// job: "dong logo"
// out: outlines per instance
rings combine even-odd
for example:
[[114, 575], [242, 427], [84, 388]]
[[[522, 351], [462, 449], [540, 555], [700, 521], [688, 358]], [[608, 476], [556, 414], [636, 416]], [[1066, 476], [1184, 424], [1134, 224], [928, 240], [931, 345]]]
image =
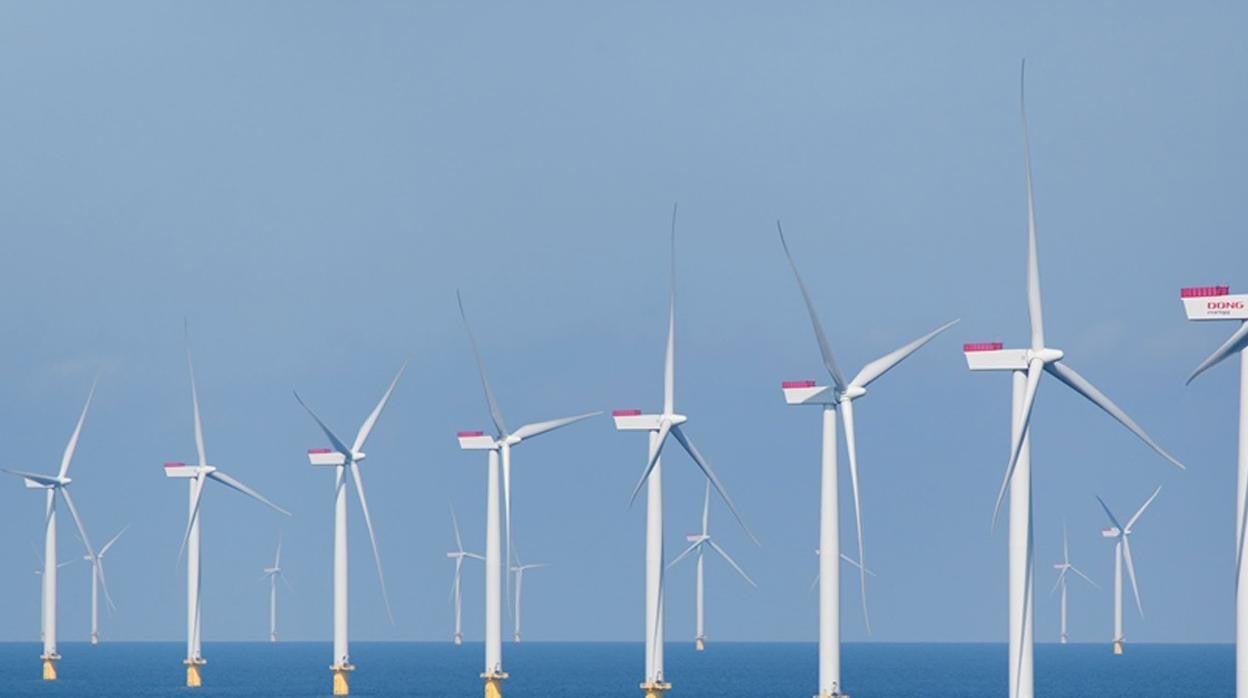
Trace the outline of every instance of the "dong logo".
[[1241, 310], [1245, 308], [1245, 304], [1244, 301], [1209, 301], [1207, 304], [1207, 310]]

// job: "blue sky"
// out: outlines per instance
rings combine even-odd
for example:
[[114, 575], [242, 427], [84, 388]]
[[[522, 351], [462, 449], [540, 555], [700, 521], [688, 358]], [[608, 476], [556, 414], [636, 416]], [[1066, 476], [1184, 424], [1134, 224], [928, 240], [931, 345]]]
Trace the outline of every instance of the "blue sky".
[[[1075, 562], [1103, 586], [1071, 591], [1073, 640], [1109, 641], [1111, 553], [1094, 493], [1125, 513], [1165, 486], [1132, 539], [1147, 618], [1127, 617], [1131, 641], [1231, 641], [1235, 408], [1234, 366], [1221, 367], [1186, 389], [1182, 380], [1233, 328], [1188, 324], [1176, 296], [1180, 286], [1226, 281], [1244, 290], [1242, 212], [1246, 54], [1242, 5], [1141, 3], [796, 3], [780, 9], [735, 3], [549, 4], [467, 9], [450, 3], [4, 4], [0, 9], [0, 212], [6, 273], [0, 276], [0, 392], [6, 468], [53, 470], [94, 373], [103, 375], [71, 474], [75, 498], [97, 543], [130, 524], [107, 561], [118, 613], [101, 621], [105, 639], [183, 638], [185, 485], [164, 479], [160, 464], [194, 457], [181, 324], [191, 321], [210, 461], [294, 511], [290, 521], [219, 487], [204, 502], [205, 639], [263, 639], [267, 591], [257, 580], [282, 530], [292, 591], [283, 595], [279, 630], [289, 639], [329, 639], [331, 473], [308, 467], [303, 451], [323, 441], [290, 393], [294, 387], [339, 431], [354, 431], [403, 359], [412, 361], [369, 445], [365, 476], [398, 624], [387, 624], [358, 513], [352, 517], [352, 632], [357, 639], [450, 639], [450, 502], [458, 508], [468, 541], [483, 541], [484, 456], [459, 452], [453, 433], [489, 423], [453, 294], [461, 288], [504, 413], [513, 425], [596, 409], [660, 406], [669, 206], [680, 201], [677, 405], [764, 546], [755, 549], [718, 505], [711, 530], [761, 585], [752, 591], [715, 560], [708, 562], [708, 633], [712, 640], [814, 640], [818, 412], [784, 406], [779, 381], [821, 377], [818, 353], [773, 228], [780, 216], [846, 372], [955, 316], [963, 322], [876, 384], [857, 412], [875, 640], [996, 641], [1005, 639], [1005, 534], [990, 532], [990, 513], [1008, 451], [1008, 378], [966, 371], [962, 341], [1025, 341], [1023, 170], [1017, 104], [1018, 60], [1026, 56], [1047, 334], [1075, 366], [1190, 466], [1180, 474], [1101, 413], [1052, 381], [1043, 388], [1033, 425], [1038, 585], [1047, 593], [1066, 520]], [[626, 507], [645, 454], [642, 436], [616, 433], [606, 417], [527, 443], [515, 451], [515, 541], [527, 560], [553, 563], [526, 583], [525, 636], [541, 639], [641, 639], [643, 506]], [[0, 484], [1, 640], [37, 639], [38, 598], [30, 544], [39, 539], [40, 499], [14, 479]], [[669, 457], [665, 471], [669, 549], [696, 528], [703, 484], [688, 459]], [[82, 563], [62, 570], [61, 638], [86, 639], [88, 572]], [[668, 637], [692, 639], [692, 567], [670, 574]], [[469, 639], [480, 639], [481, 577], [469, 566], [464, 617]], [[852, 576], [846, 580], [846, 639], [865, 640]], [[1038, 638], [1056, 639], [1056, 600], [1037, 598]], [[63, 559], [81, 550], [63, 527]]]

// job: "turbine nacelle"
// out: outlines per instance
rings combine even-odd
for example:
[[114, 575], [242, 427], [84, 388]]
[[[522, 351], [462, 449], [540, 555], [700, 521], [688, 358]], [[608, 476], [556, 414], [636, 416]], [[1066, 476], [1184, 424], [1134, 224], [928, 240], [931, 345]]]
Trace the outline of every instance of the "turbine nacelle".
[[644, 414], [638, 409], [613, 410], [612, 416], [618, 431], [619, 430], [659, 431], [664, 420], [673, 426], [683, 424], [688, 420], [687, 416], [679, 414]]
[[1188, 320], [1226, 320], [1231, 319], [1248, 320], [1248, 294], [1230, 294], [1229, 286], [1223, 285], [1183, 288], [1180, 294]]
[[182, 462], [170, 462], [164, 464], [164, 471], [166, 476], [172, 478], [195, 478], [216, 471], [218, 468], [207, 465], [188, 465]]
[[[311, 465], [316, 466], [343, 466], [347, 464], [347, 457], [342, 453], [329, 448], [314, 448], [307, 451], [308, 457]], [[352, 459], [358, 463], [365, 459], [366, 454], [362, 452], [355, 452]]]
[[462, 431], [457, 433], [457, 438], [462, 450], [496, 450], [501, 446], [495, 438], [486, 434], [481, 431]]
[[1123, 533], [1120, 529], [1116, 527], [1112, 527], [1110, 528], [1102, 529], [1101, 532], [1102, 536], [1106, 538], [1118, 538]]

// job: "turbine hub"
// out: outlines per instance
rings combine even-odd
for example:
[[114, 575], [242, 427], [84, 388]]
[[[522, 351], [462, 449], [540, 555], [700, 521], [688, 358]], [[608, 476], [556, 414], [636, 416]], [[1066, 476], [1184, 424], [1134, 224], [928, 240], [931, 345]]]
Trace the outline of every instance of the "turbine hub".
[[845, 389], [841, 394], [841, 400], [853, 400], [866, 394], [867, 390], [863, 387], [855, 385], [849, 385]]
[[1060, 350], [1049, 348], [1042, 348], [1044, 349], [1028, 351], [1029, 359], [1038, 359], [1047, 364], [1057, 362], [1063, 358], [1065, 353]]

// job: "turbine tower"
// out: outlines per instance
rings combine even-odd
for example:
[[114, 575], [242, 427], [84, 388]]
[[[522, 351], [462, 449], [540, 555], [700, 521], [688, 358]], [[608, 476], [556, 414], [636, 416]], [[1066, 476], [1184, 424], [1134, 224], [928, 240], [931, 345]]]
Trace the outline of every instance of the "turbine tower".
[[675, 412], [674, 399], [675, 268], [675, 223], [677, 210], [674, 205], [672, 214], [669, 318], [665, 354], [663, 411], [658, 414], [642, 414], [640, 409], [614, 410], [613, 417], [617, 430], [649, 432], [648, 461], [629, 501], [634, 501], [643, 486], [647, 487], [646, 508], [645, 629], [645, 677], [641, 687], [647, 698], [660, 698], [672, 686], [664, 678], [663, 583], [664, 556], [663, 539], [662, 488], [660, 455], [669, 434], [673, 436], [711, 483], [747, 534], [758, 544], [710, 466], [680, 427], [689, 417]]
[[269, 637], [271, 643], [277, 643], [276, 627], [277, 623], [277, 615], [276, 611], [277, 601], [277, 582], [279, 578], [289, 586], [281, 566], [282, 539], [279, 534], [279, 540], [277, 545], [274, 564], [270, 567], [264, 568], [262, 576], [259, 581], [263, 581], [267, 579], [270, 583]]
[[[40, 607], [41, 614], [40, 623], [40, 640], [43, 641], [45, 624], [44, 626], [46, 607], [44, 600], [44, 587], [42, 578], [45, 566], [43, 557], [36, 546], [32, 542], [32, 549], [37, 559], [37, 566], [34, 570], [34, 575], [39, 578], [40, 594], [41, 598]], [[57, 564], [55, 568], [59, 569], [71, 564], [76, 561], [72, 559]]]
[[525, 570], [548, 567], [549, 563], [542, 563], [520, 564], [517, 553], [517, 564], [511, 567], [511, 571], [515, 576], [514, 622], [513, 637], [513, 641], [517, 643], [521, 642], [521, 598], [523, 577]]
[[704, 557], [705, 547], [709, 546], [731, 565], [748, 584], [757, 589], [757, 585], [731, 557], [710, 536], [708, 526], [710, 495], [710, 485], [708, 481], [705, 491], [701, 533], [686, 536], [689, 546], [668, 565], [669, 569], [694, 552], [697, 552], [696, 577], [696, 625], [695, 648], [699, 652], [704, 650], [705, 639], [704, 622]]
[[1114, 557], [1115, 576], [1114, 581], [1114, 628], [1113, 651], [1115, 655], [1123, 655], [1123, 645], [1125, 640], [1122, 627], [1122, 569], [1124, 558], [1139, 613], [1143, 618], [1143, 613], [1130, 549], [1129, 538], [1138, 519], [1144, 511], [1160, 493], [1162, 487], [1158, 487], [1150, 497], [1128, 521], [1126, 526], [1122, 526], [1101, 498], [1096, 497], [1113, 526], [1102, 530], [1102, 537], [1115, 540]]
[[75, 428], [65, 449], [57, 476], [53, 476], [10, 470], [3, 471], [23, 478], [27, 489], [45, 489], [44, 542], [41, 607], [43, 651], [41, 655], [43, 680], [57, 680], [56, 662], [62, 657], [57, 650], [56, 623], [57, 619], [57, 555], [56, 497], [59, 493], [66, 505], [76, 526], [89, 558], [95, 555], [68, 488], [72, 480], [67, 475], [95, 389], [93, 383]]
[[311, 409], [295, 391], [295, 398], [313, 419], [331, 443], [333, 448], [316, 448], [307, 450], [311, 465], [335, 467], [335, 479], [333, 567], [333, 663], [330, 667], [333, 676], [332, 687], [334, 695], [349, 695], [349, 674], [357, 668], [351, 663], [349, 650], [347, 517], [347, 482], [348, 472], [353, 482], [371, 544], [383, 600], [389, 620], [394, 623], [375, 534], [366, 500], [359, 464], [366, 456], [362, 448], [381, 414], [406, 366], [405, 362], [397, 372], [381, 399], [359, 428], [355, 439], [350, 449]]
[[[99, 644], [98, 601], [100, 583], [103, 579], [103, 559], [106, 553], [128, 528], [128, 525], [106, 543], [97, 554], [93, 556], [89, 554], [83, 556], [91, 565], [91, 629], [89, 638], [92, 645]], [[115, 611], [116, 607], [105, 586], [105, 598], [110, 608]]]
[[485, 559], [486, 574], [485, 655], [484, 669], [481, 678], [485, 681], [485, 698], [497, 698], [502, 696], [502, 681], [508, 677], [502, 666], [502, 584], [510, 585], [503, 578], [504, 565], [498, 547], [501, 534], [498, 528], [498, 463], [501, 452], [504, 507], [505, 511], [507, 544], [507, 567], [511, 565], [511, 536], [510, 449], [525, 440], [602, 413], [596, 412], [524, 425], [513, 432], [508, 430], [487, 378], [485, 368], [473, 334], [467, 320], [461, 297], [457, 290], [457, 302], [479, 371], [483, 389], [496, 434], [491, 437], [479, 431], [466, 431], [456, 434], [462, 450], [488, 450], [487, 499], [487, 537]]
[[165, 477], [188, 480], [189, 512], [187, 526], [179, 552], [179, 558], [185, 551], [187, 558], [187, 655], [185, 659], [187, 687], [200, 687], [202, 683], [202, 666], [207, 663], [202, 654], [201, 639], [202, 632], [200, 528], [200, 508], [206, 484], [210, 480], [240, 492], [286, 516], [291, 514], [257, 492], [208, 463], [206, 452], [194, 371], [188, 337], [187, 344], [187, 360], [190, 379], [197, 464], [188, 466], [185, 462], [166, 462], [164, 466]]
[[1009, 698], [1031, 698], [1034, 694], [1033, 657], [1034, 633], [1034, 574], [1029, 424], [1041, 376], [1046, 372], [1105, 411], [1163, 457], [1181, 469], [1183, 465], [1159, 446], [1120, 408], [1067, 364], [1063, 363], [1064, 353], [1046, 345], [1043, 324], [1028, 132], [1020, 76], [1020, 111], [1022, 119], [1027, 197], [1028, 260], [1027, 265], [1027, 290], [1031, 335], [1030, 348], [1005, 350], [1000, 342], [965, 344], [963, 348], [970, 371], [1008, 371], [1012, 373], [1011, 451], [993, 514], [994, 527], [1007, 490], [1010, 496], [1009, 537], [1009, 688]]
[[840, 412], [845, 431], [857, 535], [860, 590], [864, 622], [869, 633], [870, 626], [866, 595], [866, 572], [859, 492], [853, 401], [867, 394], [867, 386], [957, 322], [953, 320], [900, 348], [865, 365], [853, 379], [847, 382], [840, 370], [811, 298], [787, 244], [781, 226], [777, 223], [780, 240], [806, 306], [823, 361], [832, 381], [832, 386], [819, 386], [814, 380], [784, 381], [781, 386], [787, 403], [793, 405], [816, 405], [822, 408], [821, 496], [820, 501], [820, 549], [835, 553], [820, 557], [819, 630], [819, 698], [846, 695], [841, 677], [840, 652], [840, 581], [838, 560], [840, 556], [837, 427], [836, 412]]
[[464, 550], [462, 539], [454, 508], [452, 505], [451, 513], [456, 544], [456, 550], [447, 553], [448, 558], [455, 560], [455, 570], [451, 593], [454, 616], [454, 628], [453, 641], [456, 646], [462, 645], [462, 570], [464, 559], [469, 558], [484, 561], [484, 557], [478, 554], [468, 552]]
[[1059, 643], [1064, 645], [1068, 643], [1067, 622], [1067, 597], [1068, 573], [1073, 572], [1084, 579], [1095, 588], [1100, 588], [1088, 576], [1070, 563], [1068, 542], [1066, 529], [1064, 524], [1063, 529], [1063, 561], [1052, 566], [1060, 572], [1052, 591], [1060, 591], [1060, 628]]
[[1238, 441], [1236, 501], [1237, 515], [1235, 527], [1236, 539], [1236, 695], [1248, 698], [1248, 584], [1242, 583], [1242, 564], [1248, 549], [1248, 538], [1245, 534], [1245, 522], [1248, 518], [1248, 294], [1231, 294], [1228, 285], [1207, 287], [1183, 288], [1180, 294], [1188, 319], [1196, 321], [1215, 320], [1237, 320], [1241, 324], [1232, 335], [1187, 378], [1188, 384], [1208, 369], [1237, 354], [1240, 360]]

